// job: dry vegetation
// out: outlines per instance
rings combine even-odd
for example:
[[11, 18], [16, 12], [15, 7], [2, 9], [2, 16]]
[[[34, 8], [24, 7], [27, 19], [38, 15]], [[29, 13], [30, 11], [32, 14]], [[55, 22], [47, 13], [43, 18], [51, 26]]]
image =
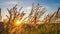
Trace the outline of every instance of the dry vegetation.
[[[20, 8], [18, 12], [17, 7], [16, 7], [17, 5], [16, 5], [12, 8], [11, 9], [7, 9], [9, 14], [9, 16], [8, 15], [6, 15], [8, 19], [8, 21], [6, 23], [4, 22], [4, 26], [3, 27], [4, 27], [4, 29], [3, 32], [1, 31], [1, 34], [60, 34], [60, 27], [59, 26], [60, 26], [60, 15], [59, 15], [60, 14], [60, 6], [57, 11], [52, 14], [49, 14], [46, 17], [44, 17], [44, 19], [42, 21], [43, 21], [43, 24], [38, 24], [38, 22], [40, 22], [41, 19], [40, 18], [46, 11], [45, 8], [39, 5], [38, 3], [35, 7], [34, 4], [32, 4], [32, 8], [31, 8], [31, 11], [30, 14], [27, 16], [24, 19], [23, 18], [26, 13], [24, 13], [24, 11], [21, 12], [22, 9], [23, 7]], [[17, 22], [17, 20], [21, 21], [21, 24], [17, 25], [14, 24]], [[23, 20], [22, 20], [23, 19]], [[27, 19], [27, 20], [26, 19]], [[25, 20], [26, 20], [26, 21]]]

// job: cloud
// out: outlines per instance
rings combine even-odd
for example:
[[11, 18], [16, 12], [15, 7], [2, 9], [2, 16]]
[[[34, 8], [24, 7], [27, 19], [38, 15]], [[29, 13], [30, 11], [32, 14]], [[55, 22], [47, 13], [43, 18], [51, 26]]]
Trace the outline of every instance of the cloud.
[[5, 2], [5, 4], [17, 4], [19, 3], [15, 1], [11, 1], [9, 2]]
[[0, 3], [0, 5], [8, 5], [13, 4], [14, 5], [20, 3], [17, 1], [8, 1]]
[[31, 10], [31, 7], [28, 7], [25, 9], [30, 10]]

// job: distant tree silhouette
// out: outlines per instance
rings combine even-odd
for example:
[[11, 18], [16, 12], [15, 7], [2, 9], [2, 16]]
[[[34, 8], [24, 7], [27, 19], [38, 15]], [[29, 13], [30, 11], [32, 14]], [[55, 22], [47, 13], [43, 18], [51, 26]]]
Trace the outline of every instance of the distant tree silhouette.
[[3, 34], [4, 32], [4, 23], [2, 22], [0, 22], [0, 34]]

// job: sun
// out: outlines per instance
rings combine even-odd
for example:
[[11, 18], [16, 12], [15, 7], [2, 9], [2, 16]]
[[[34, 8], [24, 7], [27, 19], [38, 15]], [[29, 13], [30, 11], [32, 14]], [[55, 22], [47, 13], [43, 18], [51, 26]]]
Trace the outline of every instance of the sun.
[[21, 26], [19, 25], [23, 22], [20, 20], [18, 20], [15, 22], [15, 26]]
[[20, 23], [20, 21], [18, 19], [16, 23], [18, 26]]

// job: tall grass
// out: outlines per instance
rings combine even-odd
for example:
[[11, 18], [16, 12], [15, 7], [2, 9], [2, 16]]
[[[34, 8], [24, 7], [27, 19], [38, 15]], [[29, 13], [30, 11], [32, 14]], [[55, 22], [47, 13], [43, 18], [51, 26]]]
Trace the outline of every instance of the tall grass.
[[[44, 19], [42, 20], [43, 21], [43, 24], [37, 24], [39, 20], [40, 21], [41, 20], [40, 17], [47, 11], [45, 9], [43, 6], [41, 6], [38, 4], [35, 7], [34, 4], [32, 4], [32, 8], [31, 8], [31, 11], [30, 14], [23, 19], [24, 15], [26, 15], [26, 13], [24, 13], [24, 11], [21, 12], [21, 11], [23, 7], [20, 8], [19, 11], [17, 10], [17, 5], [16, 5], [10, 9], [7, 9], [8, 10], [9, 15], [6, 15], [8, 19], [8, 21], [6, 23], [4, 22], [4, 26], [5, 28], [4, 28], [4, 32], [3, 32], [4, 34], [60, 34], [60, 27], [59, 26], [60, 26], [60, 15], [59, 14], [60, 14], [60, 6], [57, 11], [52, 14], [48, 14], [46, 17], [44, 17]], [[17, 20], [21, 21], [22, 20], [21, 24], [19, 26], [15, 26], [15, 24]], [[26, 23], [27, 21], [28, 23]], [[23, 20], [22, 19], [23, 19]], [[27, 19], [27, 20], [26, 19]], [[25, 21], [26, 20], [26, 21]]]

